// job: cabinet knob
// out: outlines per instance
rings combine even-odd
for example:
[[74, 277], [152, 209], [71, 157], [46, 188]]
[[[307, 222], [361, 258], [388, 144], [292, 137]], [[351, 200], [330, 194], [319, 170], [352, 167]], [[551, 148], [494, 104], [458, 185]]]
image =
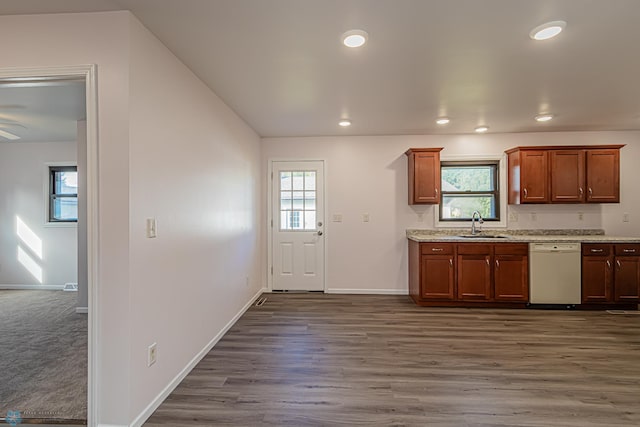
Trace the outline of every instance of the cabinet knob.
[[583, 190], [582, 186], [581, 188], [580, 186], [579, 191], [580, 197], [582, 197], [584, 193]]
[[620, 260], [616, 260], [616, 263], [619, 271], [621, 269], [621, 265]]
[[432, 252], [441, 252], [445, 249], [441, 248], [432, 248]]
[[485, 259], [487, 266], [490, 266], [490, 263], [488, 258]]
[[611, 269], [611, 264], [609, 260], [606, 261], [607, 267], [609, 269]]
[[623, 252], [626, 253], [634, 253], [637, 251], [634, 249], [623, 249]]
[[603, 252], [603, 249], [591, 249], [590, 251], [593, 253], [599, 253]]
[[499, 268], [500, 266], [499, 260], [496, 259], [495, 261], [496, 265], [496, 268]]
[[524, 198], [527, 198], [528, 197], [528, 193], [527, 188], [524, 188], [523, 190], [524, 194]]
[[591, 197], [593, 193], [592, 189], [590, 186], [588, 189], [589, 196]]
[[453, 260], [451, 257], [449, 260], [450, 268], [453, 268]]

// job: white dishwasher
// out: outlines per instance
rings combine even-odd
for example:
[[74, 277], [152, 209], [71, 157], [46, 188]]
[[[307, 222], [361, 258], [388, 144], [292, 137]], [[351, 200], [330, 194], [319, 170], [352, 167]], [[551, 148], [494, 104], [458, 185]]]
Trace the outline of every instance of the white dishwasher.
[[545, 243], [529, 243], [530, 271], [530, 304], [559, 305], [564, 305], [568, 307], [581, 303], [581, 243], [545, 242]]

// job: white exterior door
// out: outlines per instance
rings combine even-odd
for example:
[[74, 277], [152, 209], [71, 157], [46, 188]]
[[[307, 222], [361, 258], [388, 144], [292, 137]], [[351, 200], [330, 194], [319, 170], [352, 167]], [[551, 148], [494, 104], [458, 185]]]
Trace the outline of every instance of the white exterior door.
[[324, 291], [324, 198], [323, 185], [324, 181], [322, 161], [279, 161], [272, 163], [272, 246], [272, 290], [283, 290]]

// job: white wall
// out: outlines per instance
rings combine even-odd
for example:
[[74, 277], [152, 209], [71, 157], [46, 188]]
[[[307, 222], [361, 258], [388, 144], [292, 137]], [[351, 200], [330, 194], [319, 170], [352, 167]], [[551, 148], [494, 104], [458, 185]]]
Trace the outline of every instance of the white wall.
[[[132, 345], [130, 351], [131, 380], [130, 417], [136, 417], [227, 324], [261, 288], [260, 267], [263, 252], [260, 237], [260, 141], [258, 136], [132, 16], [130, 26], [131, 37], [130, 156], [130, 288]], [[145, 238], [145, 220], [151, 216], [157, 219], [157, 239]], [[158, 360], [151, 368], [147, 368], [147, 347], [157, 342]]]
[[[76, 282], [77, 274], [76, 268], [77, 260], [76, 225], [46, 226], [46, 205], [47, 201], [45, 183], [48, 177], [45, 163], [54, 162], [76, 162], [76, 142], [36, 143], [13, 142], [0, 144], [0, 285], [61, 286], [68, 282]], [[32, 232], [23, 233], [22, 239], [17, 235], [17, 218]], [[18, 250], [24, 251], [22, 257], [28, 256], [30, 261], [19, 262]], [[36, 277], [41, 274], [42, 282]]]
[[[637, 182], [637, 166], [640, 160], [640, 132], [560, 132], [556, 133], [526, 133], [510, 134], [355, 137], [263, 138], [263, 206], [267, 205], [266, 197], [267, 187], [266, 171], [269, 159], [324, 159], [326, 163], [326, 220], [327, 268], [326, 287], [330, 290], [342, 291], [346, 290], [407, 293], [407, 243], [404, 232], [408, 228], [434, 229], [434, 206], [410, 206], [407, 202], [407, 159], [404, 153], [410, 147], [444, 147], [441, 158], [485, 155], [500, 156], [507, 148], [530, 145], [611, 144], [628, 144], [621, 150], [621, 203], [609, 205], [561, 205], [509, 206], [509, 211], [518, 214], [518, 222], [508, 224], [509, 228], [528, 229], [603, 228], [609, 234], [640, 237], [640, 194], [635, 187]], [[330, 222], [333, 213], [343, 214], [342, 223]], [[622, 223], [623, 212], [630, 212], [630, 223]], [[370, 222], [363, 223], [362, 213], [370, 213]], [[584, 221], [578, 221], [578, 212], [584, 213]], [[531, 212], [536, 212], [537, 221], [531, 221]], [[421, 223], [419, 213], [425, 218]]]

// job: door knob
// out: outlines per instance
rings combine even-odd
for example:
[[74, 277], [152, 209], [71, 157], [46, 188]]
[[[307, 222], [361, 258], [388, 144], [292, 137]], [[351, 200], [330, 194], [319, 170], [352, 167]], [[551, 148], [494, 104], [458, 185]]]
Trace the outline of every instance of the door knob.
[[317, 234], [318, 236], [322, 236], [323, 234], [323, 232], [322, 231], [318, 231]]
[[322, 222], [318, 222], [318, 226], [320, 227], [324, 224]]

